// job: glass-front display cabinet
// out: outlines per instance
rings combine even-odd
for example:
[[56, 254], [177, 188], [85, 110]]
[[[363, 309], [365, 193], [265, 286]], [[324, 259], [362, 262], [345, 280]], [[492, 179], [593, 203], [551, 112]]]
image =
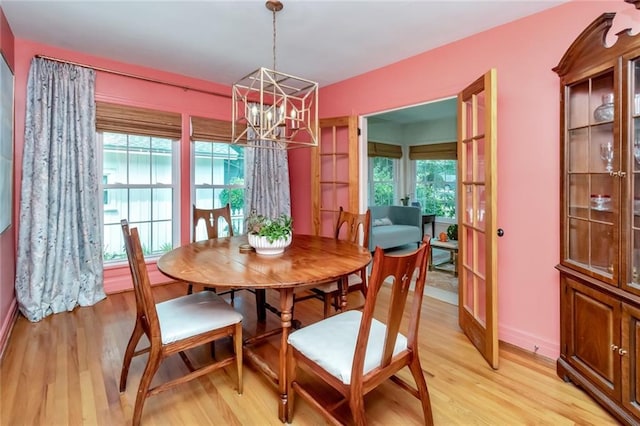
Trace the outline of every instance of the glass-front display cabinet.
[[[574, 382], [606, 408], [623, 424], [640, 424], [640, 371], [637, 360], [640, 353], [640, 36], [638, 30], [617, 32], [612, 42], [606, 38], [616, 14], [607, 13], [600, 16], [579, 35], [554, 69], [560, 78], [560, 261], [556, 268], [560, 271], [560, 356], [557, 363], [557, 373], [564, 380]], [[628, 1], [637, 5], [640, 1]]]
[[563, 188], [565, 193], [564, 202], [563, 234], [566, 240], [563, 249], [564, 263], [614, 284], [618, 273], [618, 251], [615, 246], [619, 221], [618, 216], [620, 198], [619, 184], [621, 149], [615, 124], [619, 119], [619, 110], [614, 103], [619, 101], [615, 94], [614, 77], [615, 67], [596, 75], [567, 85], [565, 91], [566, 130], [565, 135], [564, 159], [565, 167]]
[[[607, 56], [589, 56], [590, 62], [597, 58], [601, 62], [583, 63], [572, 57], [575, 69], [565, 69], [563, 75], [558, 65], [555, 70], [560, 73], [562, 85], [561, 116], [561, 265], [640, 296], [640, 47], [634, 37], [622, 33], [615, 46], [607, 49]], [[630, 47], [627, 51], [623, 48], [622, 43]], [[602, 46], [603, 37], [596, 41]]]

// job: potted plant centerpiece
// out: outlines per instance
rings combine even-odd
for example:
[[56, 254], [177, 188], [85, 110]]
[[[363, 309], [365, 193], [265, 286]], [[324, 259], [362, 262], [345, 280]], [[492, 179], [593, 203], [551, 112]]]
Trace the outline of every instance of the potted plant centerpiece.
[[276, 255], [281, 253], [291, 244], [292, 236], [292, 218], [285, 214], [272, 218], [263, 215], [259, 215], [253, 210], [247, 219], [248, 242], [255, 249], [258, 254], [265, 255]]

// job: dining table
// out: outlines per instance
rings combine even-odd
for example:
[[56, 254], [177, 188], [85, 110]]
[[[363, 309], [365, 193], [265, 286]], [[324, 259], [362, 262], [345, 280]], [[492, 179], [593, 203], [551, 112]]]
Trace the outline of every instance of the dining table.
[[[266, 375], [277, 388], [280, 396], [278, 410], [279, 419], [285, 423], [288, 400], [286, 385], [287, 381], [286, 356], [288, 336], [293, 322], [292, 316], [295, 291], [338, 280], [340, 292], [339, 310], [347, 308], [347, 277], [370, 263], [372, 254], [361, 245], [329, 237], [299, 234], [294, 234], [290, 245], [281, 254], [269, 256], [259, 255], [249, 247], [246, 235], [219, 238], [191, 243], [174, 249], [162, 255], [157, 262], [158, 269], [165, 275], [173, 279], [209, 287], [223, 287], [241, 289], [254, 289], [257, 293], [257, 305], [265, 303], [264, 293], [266, 289], [279, 291], [280, 327], [245, 340], [243, 346], [244, 357]], [[277, 372], [253, 349], [254, 345], [280, 333], [279, 362]]]

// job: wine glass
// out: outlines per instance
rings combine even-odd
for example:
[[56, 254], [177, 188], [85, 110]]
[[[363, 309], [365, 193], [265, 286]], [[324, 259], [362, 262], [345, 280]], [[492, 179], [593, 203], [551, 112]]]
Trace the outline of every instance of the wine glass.
[[612, 142], [608, 142], [600, 145], [600, 155], [602, 160], [606, 162], [606, 171], [611, 172], [613, 168], [612, 163], [614, 154]]

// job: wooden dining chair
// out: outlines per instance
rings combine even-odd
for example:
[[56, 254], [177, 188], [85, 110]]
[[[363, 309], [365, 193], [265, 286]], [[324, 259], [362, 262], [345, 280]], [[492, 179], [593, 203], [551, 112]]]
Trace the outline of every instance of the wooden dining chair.
[[[291, 333], [288, 338], [287, 365], [288, 376], [287, 383], [288, 402], [287, 421], [292, 422], [295, 394], [299, 395], [320, 412], [333, 424], [342, 424], [335, 415], [335, 409], [348, 402], [355, 425], [366, 425], [364, 396], [388, 378], [420, 400], [426, 425], [434, 424], [428, 390], [420, 362], [418, 350], [418, 331], [429, 252], [429, 240], [425, 238], [422, 245], [414, 252], [401, 255], [385, 254], [381, 248], [376, 248], [363, 311], [351, 310], [327, 318]], [[344, 397], [337, 403], [329, 406], [316, 400], [312, 390], [296, 381], [296, 368], [303, 365], [306, 370], [336, 389]], [[391, 282], [389, 303], [376, 311], [376, 304], [382, 285]], [[410, 368], [417, 390], [395, 374], [406, 366]], [[408, 326], [405, 335], [399, 332], [405, 310], [408, 314]], [[418, 273], [411, 301], [407, 304], [410, 287], [416, 268]]]
[[[335, 239], [345, 240], [355, 243], [359, 243], [360, 233], [363, 234], [362, 246], [368, 249], [369, 242], [370, 214], [369, 208], [364, 214], [359, 214], [346, 211], [340, 206], [339, 214], [334, 232]], [[313, 288], [310, 290], [313, 294], [298, 297], [294, 300], [297, 302], [311, 298], [318, 298], [324, 301], [324, 318], [328, 317], [331, 312], [331, 305], [338, 311], [339, 307], [338, 298], [340, 294], [338, 283], [336, 280]], [[367, 281], [367, 270], [366, 266], [355, 273], [348, 275], [348, 292], [359, 291], [366, 297]]]
[[[221, 236], [220, 225], [220, 218], [224, 219], [227, 225], [228, 232], [228, 236], [233, 236], [234, 234], [231, 218], [231, 212], [230, 205], [228, 202], [224, 207], [209, 209], [200, 209], [193, 205], [193, 228], [192, 241], [194, 242], [198, 241], [197, 233], [198, 227], [201, 222], [204, 222], [206, 231], [206, 238], [209, 239], [219, 238]], [[229, 294], [232, 302], [235, 296], [235, 289], [232, 289], [217, 293], [220, 295]], [[189, 283], [187, 293], [190, 294], [193, 292], [193, 284]], [[205, 288], [208, 290], [218, 291], [214, 288]]]
[[[148, 353], [148, 359], [138, 387], [132, 421], [134, 426], [140, 423], [143, 408], [146, 398], [231, 364], [236, 361], [238, 394], [242, 394], [243, 389], [242, 366], [242, 315], [215, 293], [206, 291], [183, 296], [156, 304], [153, 295], [137, 229], [129, 228], [127, 220], [122, 220], [121, 225], [131, 272], [136, 302], [136, 322], [125, 351], [120, 380], [120, 392], [124, 392], [126, 388], [128, 373], [132, 358], [143, 353]], [[196, 369], [183, 351], [202, 345], [227, 336], [233, 337], [235, 355]], [[164, 359], [178, 352], [190, 372], [185, 375], [150, 388], [151, 382], [161, 363]], [[149, 346], [136, 352], [137, 346], [143, 334], [148, 338]]]

